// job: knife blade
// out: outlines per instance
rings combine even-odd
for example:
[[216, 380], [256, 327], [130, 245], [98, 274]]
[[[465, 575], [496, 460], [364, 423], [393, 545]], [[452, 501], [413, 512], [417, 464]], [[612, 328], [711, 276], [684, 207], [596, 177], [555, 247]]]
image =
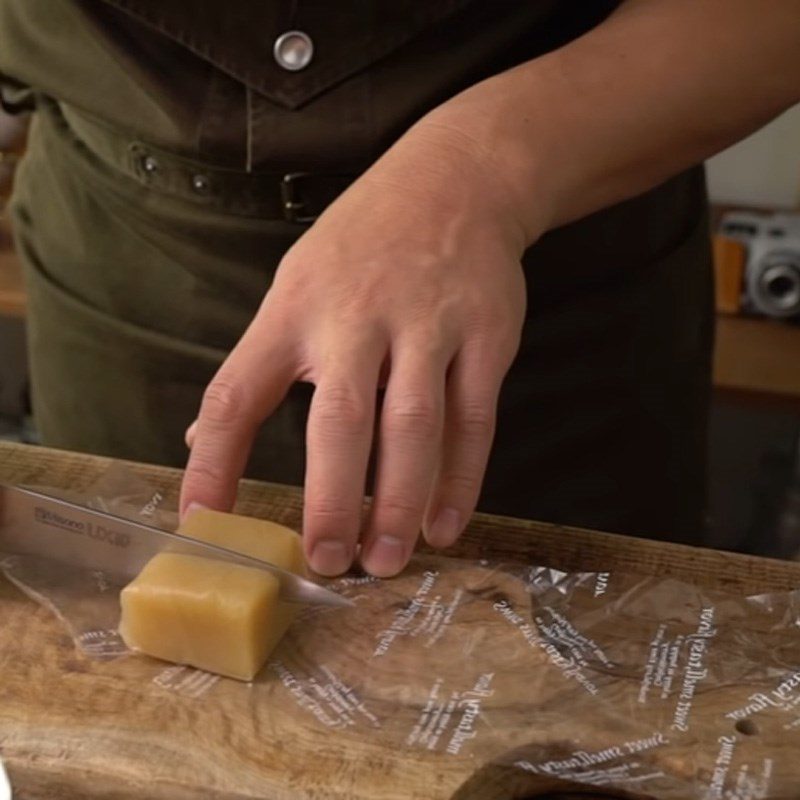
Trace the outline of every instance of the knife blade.
[[0, 552], [12, 555], [31, 555], [82, 568], [103, 571], [109, 580], [122, 586], [136, 577], [148, 561], [160, 552], [177, 552], [221, 560], [267, 571], [279, 578], [280, 596], [285, 601], [342, 607], [353, 605], [352, 601], [311, 581], [268, 562], [216, 545], [167, 531], [32, 490], [0, 483]]

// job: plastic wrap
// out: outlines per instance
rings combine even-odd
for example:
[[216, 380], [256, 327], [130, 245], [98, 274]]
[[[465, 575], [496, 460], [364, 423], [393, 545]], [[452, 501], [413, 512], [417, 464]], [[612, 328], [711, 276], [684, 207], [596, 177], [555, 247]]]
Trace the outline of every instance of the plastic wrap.
[[[119, 590], [101, 570], [82, 570], [29, 556], [4, 556], [0, 552], [0, 567], [7, 578], [21, 590], [56, 614], [66, 626], [77, 647], [88, 657], [101, 659], [116, 658], [130, 653], [117, 631], [120, 615]], [[127, 467], [115, 463], [84, 493], [78, 494], [44, 486], [28, 486], [50, 495], [82, 504], [86, 506], [165, 529], [174, 530], [177, 525], [177, 513], [164, 502], [163, 494], [138, 478]]]
[[[417, 555], [402, 576], [388, 581], [353, 575], [329, 582], [331, 588], [354, 599], [353, 609], [305, 608], [257, 679], [251, 686], [152, 660], [152, 692], [177, 691], [228, 708], [237, 703], [268, 709], [271, 721], [288, 714], [346, 737], [365, 738], [395, 751], [474, 760], [476, 770], [491, 764], [513, 771], [671, 800], [730, 798], [787, 798], [799, 796], [800, 776], [800, 593], [790, 593], [743, 598], [706, 590], [671, 579], [603, 573], [566, 574], [546, 567]], [[104, 587], [102, 574], [39, 574], [31, 562], [7, 558], [3, 570], [18, 585], [57, 612], [86, 656], [108, 658], [126, 655], [115, 629], [119, 613], [116, 587]], [[157, 525], [174, 526], [175, 518], [151, 489], [116, 471], [82, 501], [128, 516], [145, 516]], [[123, 478], [128, 491], [115, 490]]]

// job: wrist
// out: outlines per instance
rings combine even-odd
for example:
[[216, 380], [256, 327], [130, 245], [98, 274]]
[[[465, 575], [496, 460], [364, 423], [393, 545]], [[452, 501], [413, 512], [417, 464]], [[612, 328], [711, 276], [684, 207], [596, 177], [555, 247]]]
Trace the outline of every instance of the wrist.
[[512, 76], [506, 73], [473, 86], [436, 108], [424, 117], [409, 131], [409, 135], [422, 136], [438, 140], [442, 146], [458, 154], [462, 163], [481, 176], [482, 189], [505, 217], [520, 230], [525, 246], [530, 245], [555, 224], [557, 218], [555, 194], [552, 177], [554, 166], [547, 154], [552, 151], [548, 144], [549, 132], [545, 121], [532, 123], [528, 109], [537, 107], [528, 95], [523, 104], [515, 97], [517, 86]]
[[[511, 179], [509, 166], [505, 161], [494, 157], [484, 138], [475, 134], [463, 107], [447, 104], [436, 109], [413, 125], [372, 167], [358, 182], [375, 186], [392, 193], [404, 202], [409, 214], [420, 214], [420, 222], [427, 223], [438, 217], [443, 224], [449, 225], [459, 219], [469, 225], [501, 237], [516, 256], [521, 256], [525, 248], [545, 231], [541, 206], [533, 213], [529, 213], [519, 191], [522, 183], [518, 175]], [[533, 206], [534, 191], [528, 191], [526, 200]]]

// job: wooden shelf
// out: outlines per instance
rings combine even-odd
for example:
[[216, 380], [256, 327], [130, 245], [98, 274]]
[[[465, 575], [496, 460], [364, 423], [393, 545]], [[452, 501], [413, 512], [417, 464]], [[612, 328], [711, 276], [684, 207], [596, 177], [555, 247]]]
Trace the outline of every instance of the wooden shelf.
[[800, 325], [764, 319], [719, 315], [717, 319], [713, 380], [717, 390], [765, 395], [777, 400], [783, 399], [800, 403]]

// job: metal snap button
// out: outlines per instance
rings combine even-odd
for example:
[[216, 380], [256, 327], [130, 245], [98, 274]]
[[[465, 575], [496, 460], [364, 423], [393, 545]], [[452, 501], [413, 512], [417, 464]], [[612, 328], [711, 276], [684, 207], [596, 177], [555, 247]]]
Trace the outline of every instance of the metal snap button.
[[192, 186], [195, 191], [199, 193], [204, 193], [208, 191], [210, 184], [208, 177], [202, 174], [195, 174], [192, 178]]
[[145, 155], [142, 159], [142, 167], [145, 172], [149, 174], [153, 174], [157, 171], [159, 167], [158, 160], [151, 155]]
[[310, 37], [304, 31], [292, 30], [281, 34], [274, 43], [273, 52], [274, 57], [279, 66], [288, 71], [301, 71], [313, 60], [314, 46]]

